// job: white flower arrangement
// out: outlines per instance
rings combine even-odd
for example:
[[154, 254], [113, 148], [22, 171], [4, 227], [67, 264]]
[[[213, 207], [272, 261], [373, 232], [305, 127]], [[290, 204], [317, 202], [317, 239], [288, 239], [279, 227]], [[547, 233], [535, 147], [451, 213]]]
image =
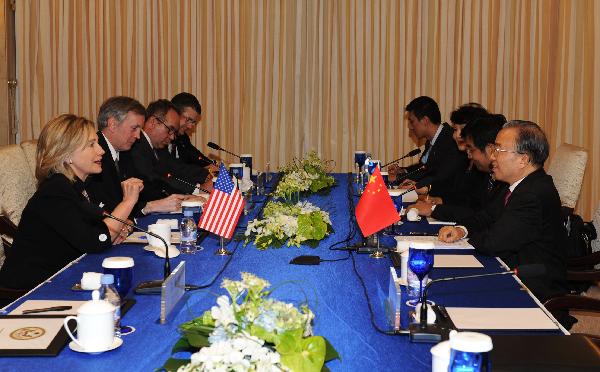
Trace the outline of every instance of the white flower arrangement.
[[331, 176], [326, 174], [332, 170], [330, 162], [321, 160], [315, 151], [311, 151], [305, 159], [295, 159], [289, 164], [281, 168], [282, 176], [273, 195], [276, 198], [282, 198], [289, 201], [295, 196], [298, 198], [300, 193], [315, 193], [329, 188], [335, 184], [335, 179]]
[[[315, 316], [305, 304], [299, 309], [292, 304], [278, 301], [268, 297], [271, 292], [266, 290], [270, 285], [267, 281], [249, 273], [242, 273], [242, 281], [236, 281], [225, 279], [221, 286], [227, 290], [229, 296], [220, 296], [215, 305], [201, 317], [181, 325], [183, 337], [174, 348], [174, 352], [181, 350], [181, 344], [187, 348], [201, 348], [192, 354], [189, 363], [181, 365], [168, 361], [163, 368], [180, 372], [213, 371], [321, 371], [325, 362], [340, 357], [335, 350], [322, 336], [313, 336], [311, 324]], [[178, 368], [171, 368], [176, 364]]]
[[298, 247], [305, 242], [317, 242], [323, 239], [331, 230], [332, 225], [329, 214], [307, 201], [299, 202], [294, 205], [271, 201], [265, 206], [262, 219], [255, 219], [249, 222], [245, 232], [246, 240], [246, 244], [252, 240], [257, 248], [262, 250], [272, 246], [280, 247], [287, 242], [287, 246], [294, 246]]

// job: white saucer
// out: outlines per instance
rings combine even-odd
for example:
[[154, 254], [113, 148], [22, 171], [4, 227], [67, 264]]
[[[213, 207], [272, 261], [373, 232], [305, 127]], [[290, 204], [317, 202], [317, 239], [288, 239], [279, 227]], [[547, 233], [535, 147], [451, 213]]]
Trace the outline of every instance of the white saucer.
[[85, 351], [87, 350], [81, 348], [75, 341], [71, 341], [69, 344], [69, 348], [74, 351], [77, 352], [83, 353], [98, 354], [108, 351], [113, 350], [119, 347], [123, 344], [123, 340], [121, 338], [115, 337], [112, 344], [106, 349], [105, 350], [97, 351]]
[[[144, 250], [153, 252], [158, 256], [162, 258], [165, 258], [165, 250], [164, 248], [149, 246], [151, 245], [146, 245], [145, 247], [144, 245]], [[174, 245], [170, 245], [169, 248], [169, 258], [173, 258], [179, 256], [180, 252]]]
[[[401, 286], [407, 286], [407, 283], [405, 278], [400, 277], [397, 281]], [[427, 279], [427, 281], [423, 281], [423, 287], [428, 284], [428, 283], [432, 281], [432, 279]]]

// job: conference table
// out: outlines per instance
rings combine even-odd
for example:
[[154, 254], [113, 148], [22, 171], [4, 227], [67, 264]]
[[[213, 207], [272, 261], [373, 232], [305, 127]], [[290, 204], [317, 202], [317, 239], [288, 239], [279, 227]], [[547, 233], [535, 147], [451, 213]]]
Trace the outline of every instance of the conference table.
[[[317, 247], [285, 247], [259, 250], [251, 243], [246, 245], [234, 239], [226, 246], [234, 255], [227, 257], [214, 255], [220, 243], [217, 237], [210, 236], [202, 242], [204, 250], [192, 255], [181, 255], [171, 260], [173, 268], [185, 260], [186, 283], [207, 286], [202, 290], [187, 292], [182, 305], [166, 324], [159, 324], [160, 296], [129, 294], [137, 303], [122, 317], [122, 324], [134, 327], [136, 331], [123, 337], [123, 345], [112, 351], [94, 355], [73, 352], [67, 345], [57, 357], [7, 357], [0, 364], [0, 371], [28, 370], [111, 371], [150, 371], [162, 366], [171, 355], [171, 349], [179, 338], [178, 325], [199, 316], [215, 304], [216, 297], [225, 293], [220, 284], [223, 278], [240, 279], [240, 272], [251, 272], [269, 281], [274, 289], [272, 298], [298, 304], [306, 300], [315, 314], [314, 333], [326, 337], [337, 350], [342, 359], [328, 362], [327, 367], [333, 371], [398, 370], [431, 371], [431, 344], [410, 343], [407, 335], [390, 335], [379, 332], [372, 323], [381, 329], [390, 329], [385, 320], [382, 303], [388, 290], [391, 262], [389, 258], [373, 259], [366, 255], [335, 249], [359, 243], [362, 238], [349, 212], [358, 199], [349, 174], [335, 174], [336, 184], [327, 195], [312, 195], [305, 198], [330, 214], [334, 232], [321, 241]], [[6, 308], [9, 312], [25, 300], [38, 299], [67, 300], [89, 300], [90, 292], [74, 291], [70, 288], [81, 280], [82, 273], [92, 271], [101, 272], [102, 259], [112, 256], [129, 256], [135, 259], [135, 282], [162, 278], [163, 260], [143, 249], [141, 244], [120, 244], [103, 253], [84, 255], [35, 290]], [[428, 298], [444, 306], [538, 308], [540, 304], [510, 274], [463, 281], [443, 282], [431, 287]], [[431, 278], [498, 272], [506, 270], [497, 258], [476, 255], [484, 268], [436, 268], [430, 273]], [[440, 225], [429, 225], [424, 219], [419, 222], [404, 222], [400, 227], [401, 232], [436, 232]], [[313, 265], [290, 265], [290, 260], [299, 255], [317, 255], [324, 260], [341, 260]], [[260, 212], [264, 198], [255, 202], [249, 214], [240, 218], [236, 234], [243, 234], [246, 224]], [[160, 218], [178, 218], [178, 215], [151, 215], [137, 221], [146, 226]], [[560, 330], [550, 331], [520, 331], [524, 334], [561, 334]], [[409, 307], [403, 306], [401, 314], [403, 325], [407, 325]], [[396, 245], [392, 236], [381, 239], [384, 246]], [[473, 250], [452, 251], [457, 254], [473, 254]], [[330, 246], [346, 240], [345, 244]], [[403, 303], [406, 294], [403, 288]]]

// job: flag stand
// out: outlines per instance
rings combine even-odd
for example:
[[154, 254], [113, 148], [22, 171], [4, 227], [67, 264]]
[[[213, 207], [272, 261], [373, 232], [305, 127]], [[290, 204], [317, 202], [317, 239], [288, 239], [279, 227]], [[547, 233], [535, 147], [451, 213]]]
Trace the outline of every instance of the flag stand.
[[384, 252], [381, 250], [380, 245], [380, 237], [376, 235], [375, 237], [377, 241], [377, 243], [376, 250], [371, 253], [370, 256], [371, 258], [380, 259], [385, 257]]
[[220, 237], [220, 248], [215, 253], [215, 255], [224, 256], [229, 256], [233, 253], [224, 248], [224, 238], [222, 237]]

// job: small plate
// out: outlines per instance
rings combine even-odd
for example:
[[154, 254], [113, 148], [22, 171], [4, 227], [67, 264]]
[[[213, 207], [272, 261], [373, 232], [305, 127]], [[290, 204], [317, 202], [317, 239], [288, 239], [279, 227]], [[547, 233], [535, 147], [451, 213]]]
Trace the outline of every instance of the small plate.
[[[144, 245], [144, 250], [153, 252], [158, 256], [162, 258], [165, 258], [165, 250], [164, 248], [149, 246], [151, 245], [146, 245], [145, 247]], [[180, 252], [174, 245], [170, 245], [169, 248], [169, 258], [173, 258], [179, 256]]]
[[[407, 286], [407, 283], [405, 278], [400, 277], [397, 281], [401, 286]], [[429, 283], [433, 280], [428, 278], [427, 280], [423, 282], [423, 287]]]
[[77, 352], [83, 353], [98, 354], [108, 351], [113, 350], [119, 347], [123, 344], [123, 340], [121, 338], [115, 337], [111, 346], [105, 350], [99, 351], [85, 351], [87, 350], [81, 348], [75, 341], [71, 341], [69, 344], [69, 348], [74, 351]]

